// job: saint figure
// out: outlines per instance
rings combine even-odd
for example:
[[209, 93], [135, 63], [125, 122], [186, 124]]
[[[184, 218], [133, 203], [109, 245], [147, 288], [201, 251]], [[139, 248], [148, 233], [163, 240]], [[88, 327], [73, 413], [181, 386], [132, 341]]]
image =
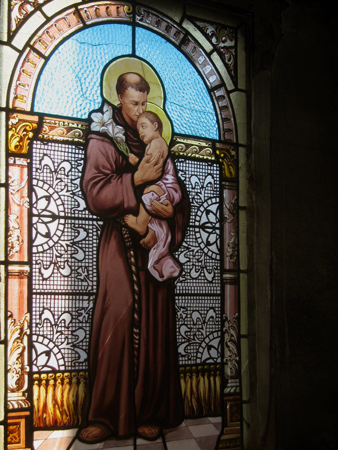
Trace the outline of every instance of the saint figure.
[[[117, 107], [106, 101], [101, 110], [92, 114], [91, 132], [88, 137], [86, 157], [82, 182], [83, 191], [90, 211], [103, 219], [99, 250], [99, 284], [93, 319], [90, 349], [90, 372], [91, 400], [87, 426], [79, 432], [79, 439], [88, 443], [99, 442], [113, 436], [119, 438], [137, 435], [150, 440], [159, 438], [163, 428], [177, 427], [183, 421], [183, 408], [178, 369], [178, 355], [176, 341], [174, 296], [174, 280], [170, 277], [164, 281], [158, 281], [148, 270], [149, 251], [157, 244], [156, 234], [149, 226], [145, 236], [127, 226], [124, 220], [125, 215], [138, 215], [145, 188], [162, 178], [166, 156], [172, 167], [172, 180], [164, 201], [151, 201], [151, 215], [159, 221], [165, 221], [170, 229], [170, 251], [176, 250], [183, 240], [189, 207], [169, 154], [154, 159], [151, 155], [144, 157], [146, 145], [139, 136], [137, 129], [138, 118], [146, 109], [150, 87], [144, 76], [135, 71], [129, 71], [105, 82], [115, 86], [119, 103]], [[125, 58], [130, 62], [134, 60], [140, 66], [152, 70], [144, 62], [133, 58]], [[138, 163], [133, 165], [127, 155], [131, 151], [138, 159]]]

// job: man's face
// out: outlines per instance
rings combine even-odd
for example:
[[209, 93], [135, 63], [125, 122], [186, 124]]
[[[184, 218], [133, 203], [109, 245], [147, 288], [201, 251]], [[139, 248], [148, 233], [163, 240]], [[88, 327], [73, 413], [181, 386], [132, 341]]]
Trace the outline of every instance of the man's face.
[[137, 121], [140, 114], [146, 110], [147, 100], [147, 92], [139, 92], [132, 88], [128, 88], [122, 95], [119, 95], [119, 100], [122, 106], [122, 113], [126, 121], [131, 127], [136, 128], [137, 126]]
[[157, 131], [158, 125], [156, 122], [152, 123], [149, 119], [145, 117], [142, 117], [138, 120], [137, 125], [137, 129], [141, 139], [145, 144], [149, 144], [154, 138], [158, 137], [158, 135]]

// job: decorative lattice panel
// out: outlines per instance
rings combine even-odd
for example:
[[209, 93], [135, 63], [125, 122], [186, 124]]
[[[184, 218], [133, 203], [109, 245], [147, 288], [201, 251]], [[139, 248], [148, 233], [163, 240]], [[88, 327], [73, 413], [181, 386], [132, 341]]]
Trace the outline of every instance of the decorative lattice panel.
[[32, 207], [33, 216], [32, 220], [33, 266], [33, 292], [95, 292], [97, 280], [96, 265], [96, 255], [100, 229], [100, 223], [87, 211], [80, 187], [80, 180], [84, 156], [83, 147], [58, 143], [51, 143], [35, 142], [33, 148], [33, 184]]
[[176, 254], [183, 267], [182, 275], [176, 282], [177, 336], [179, 351], [179, 360], [181, 364], [192, 364], [220, 362], [221, 295], [220, 272], [220, 201], [219, 166], [213, 163], [182, 159], [175, 162], [180, 178], [184, 180], [190, 198], [190, 221], [183, 244]]
[[[33, 277], [34, 291], [39, 292], [94, 292], [96, 287], [97, 280], [96, 263], [96, 257], [99, 235], [99, 224], [92, 221], [46, 217], [38, 216], [34, 218], [36, 221], [33, 226]], [[51, 236], [45, 236], [50, 232]]]
[[[84, 157], [84, 147], [62, 143], [35, 141], [32, 149], [33, 185], [32, 195], [33, 299], [33, 313], [34, 371], [87, 369], [88, 340], [90, 335], [90, 323], [97, 284], [97, 253], [101, 224], [99, 220], [88, 212], [81, 192], [80, 181]], [[177, 334], [181, 364], [219, 362], [220, 310], [220, 196], [219, 167], [216, 163], [179, 159], [176, 163], [179, 176], [185, 183], [190, 199], [190, 221], [184, 242], [176, 255], [183, 267], [182, 275], [176, 282]]]
[[91, 316], [93, 310], [94, 300], [94, 296], [74, 295], [44, 295], [33, 295], [32, 327], [33, 341], [33, 371], [68, 370], [74, 369], [79, 370], [87, 369], [88, 363], [88, 352], [90, 332]]
[[176, 255], [179, 260], [183, 265], [183, 273], [176, 283], [176, 293], [181, 294], [215, 294], [220, 293], [220, 243], [219, 172], [219, 165], [211, 163], [185, 160], [176, 160], [176, 166], [180, 177], [185, 183], [190, 199], [190, 221], [184, 242]]
[[180, 364], [216, 363], [221, 361], [220, 334], [221, 321], [220, 300], [218, 296], [205, 297], [207, 296], [197, 297], [192, 296], [184, 297], [178, 296], [176, 299], [177, 325], [177, 334], [179, 357]]
[[42, 215], [71, 216], [75, 218], [92, 218], [86, 207], [80, 188], [80, 180], [84, 157], [84, 151], [82, 146], [53, 142], [49, 142], [35, 141], [33, 147], [33, 215]]
[[32, 272], [33, 304], [32, 311], [33, 371], [64, 370], [83, 370], [88, 368], [88, 352], [91, 320], [97, 284], [96, 256], [101, 226], [100, 221], [88, 212], [80, 187], [80, 181], [84, 157], [84, 147], [62, 143], [35, 141], [32, 150], [33, 183], [32, 196]]

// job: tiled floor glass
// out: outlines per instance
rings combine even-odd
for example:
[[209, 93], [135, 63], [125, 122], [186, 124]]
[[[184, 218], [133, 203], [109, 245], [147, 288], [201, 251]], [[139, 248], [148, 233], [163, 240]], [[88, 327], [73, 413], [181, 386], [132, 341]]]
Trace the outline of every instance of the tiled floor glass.
[[[212, 418], [188, 419], [182, 425], [174, 429], [165, 430], [162, 438], [152, 442], [137, 438], [136, 445], [137, 450], [214, 450], [221, 430], [221, 417], [214, 417]], [[77, 428], [69, 430], [45, 431], [38, 431], [34, 433], [34, 449], [45, 450], [107, 450], [111, 449], [134, 450], [134, 439], [130, 439], [118, 440], [113, 438], [97, 444], [86, 444], [82, 443], [76, 439]]]

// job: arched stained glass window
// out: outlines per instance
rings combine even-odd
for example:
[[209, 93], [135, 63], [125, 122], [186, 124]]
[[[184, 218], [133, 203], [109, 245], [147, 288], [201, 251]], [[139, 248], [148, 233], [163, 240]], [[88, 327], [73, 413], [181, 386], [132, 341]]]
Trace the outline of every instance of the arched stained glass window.
[[[135, 420], [134, 432], [119, 433], [108, 425], [112, 446], [141, 446], [138, 418], [138, 387], [145, 361], [153, 360], [144, 372], [154, 384], [142, 390], [158, 395], [154, 424], [161, 429], [153, 447], [198, 448], [242, 448], [242, 416], [245, 412], [246, 384], [240, 382], [240, 339], [246, 332], [245, 317], [239, 329], [239, 288], [246, 289], [245, 223], [246, 197], [241, 172], [245, 163], [247, 147], [246, 122], [246, 73], [244, 47], [245, 24], [239, 15], [220, 16], [214, 11], [205, 12], [187, 5], [154, 9], [144, 5], [109, 1], [67, 3], [56, 0], [32, 4], [22, 1], [8, 7], [9, 31], [5, 18], [2, 23], [5, 38], [1, 47], [3, 85], [1, 95], [1, 174], [0, 198], [5, 217], [1, 223], [4, 237], [0, 250], [2, 314], [7, 313], [7, 329], [1, 328], [1, 351], [8, 365], [7, 380], [2, 379], [2, 393], [7, 405], [1, 414], [4, 445], [13, 449], [37, 447], [46, 437], [61, 436], [67, 449], [82, 448], [76, 433], [87, 424], [94, 378], [90, 360], [90, 348], [96, 321], [93, 317], [103, 284], [118, 292], [132, 291], [134, 318], [130, 325], [130, 350], [134, 351], [133, 370], [115, 365], [106, 377], [107, 386], [130, 377], [136, 386], [135, 404], [131, 405]], [[174, 274], [158, 269], [159, 279], [152, 275], [151, 256], [144, 264], [137, 246], [142, 238], [128, 223], [127, 215], [135, 210], [126, 208], [127, 196], [122, 187], [112, 193], [118, 198], [123, 191], [123, 212], [105, 215], [94, 210], [85, 187], [91, 138], [113, 147], [121, 164], [115, 174], [136, 173], [142, 162], [133, 169], [128, 156], [119, 152], [121, 142], [106, 131], [123, 112], [123, 94], [120, 107], [107, 95], [107, 89], [115, 90], [116, 78], [108, 82], [113, 87], [105, 88], [104, 75], [112, 64], [122, 58], [146, 68], [142, 75], [149, 82], [148, 107], [154, 102], [162, 119], [174, 172], [182, 194], [168, 220], [171, 243], [164, 254], [180, 268]], [[119, 267], [102, 269], [99, 260], [108, 227], [118, 225], [121, 235], [118, 244], [125, 246], [121, 262], [116, 253], [111, 254], [111, 266], [125, 264], [130, 275], [123, 279]], [[169, 407], [165, 401], [167, 375], [178, 381], [180, 398], [171, 402], [181, 405], [184, 416], [173, 428], [174, 420], [166, 422], [158, 412]], [[153, 307], [159, 318], [150, 323], [142, 298], [163, 303], [165, 294], [171, 305], [161, 310], [157, 303]], [[175, 364], [162, 363], [168, 369], [158, 377], [160, 354], [170, 362], [171, 343], [160, 343], [161, 339], [175, 341]], [[176, 320], [170, 322], [169, 331], [157, 331], [164, 326], [163, 316], [170, 315], [171, 307]], [[123, 143], [134, 153], [126, 122], [123, 132]], [[242, 338], [242, 361], [247, 357], [246, 339]], [[153, 212], [152, 222], [168, 223]], [[146, 341], [151, 358], [141, 356]], [[155, 230], [157, 242], [151, 246], [150, 256], [160, 242]], [[114, 336], [116, 353], [122, 344]], [[240, 307], [246, 317], [244, 296]], [[118, 276], [118, 283], [103, 278]], [[238, 245], [239, 229], [241, 233], [241, 254]], [[101, 341], [98, 361], [105, 347]], [[165, 351], [151, 354], [152, 347]], [[136, 121], [130, 132], [136, 136]], [[96, 418], [89, 411], [89, 421]], [[145, 91], [129, 88], [139, 94]], [[141, 192], [136, 197], [141, 205]], [[117, 292], [111, 297], [119, 301]]]

